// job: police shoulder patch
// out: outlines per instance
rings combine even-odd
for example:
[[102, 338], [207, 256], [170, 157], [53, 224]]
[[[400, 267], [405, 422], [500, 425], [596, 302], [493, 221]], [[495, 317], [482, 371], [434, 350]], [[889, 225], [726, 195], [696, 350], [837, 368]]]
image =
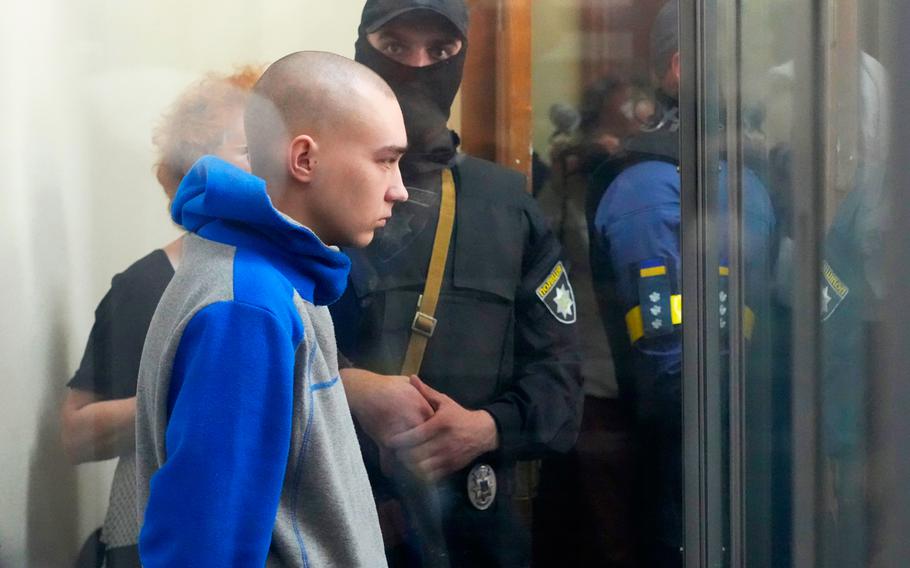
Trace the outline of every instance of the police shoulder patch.
[[536, 295], [559, 322], [566, 324], [576, 323], [576, 307], [574, 295], [567, 273], [562, 262], [559, 260], [548, 275], [536, 288]]
[[827, 261], [823, 261], [823, 271], [824, 281], [822, 282], [821, 299], [821, 309], [822, 321], [825, 321], [831, 317], [849, 293], [850, 289], [843, 282], [834, 271]]

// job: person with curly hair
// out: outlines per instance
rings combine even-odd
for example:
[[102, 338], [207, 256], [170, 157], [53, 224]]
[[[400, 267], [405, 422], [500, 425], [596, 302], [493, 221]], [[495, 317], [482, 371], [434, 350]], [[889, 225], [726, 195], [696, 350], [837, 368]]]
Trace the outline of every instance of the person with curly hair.
[[[96, 308], [95, 319], [79, 368], [67, 384], [69, 389], [62, 408], [62, 441], [65, 452], [73, 464], [119, 458], [111, 490], [108, 511], [102, 528], [93, 535], [99, 544], [82, 549], [90, 566], [99, 566], [103, 560], [108, 568], [140, 566], [137, 546], [138, 528], [136, 519], [135, 444], [136, 391], [139, 365], [146, 334], [154, 312], [181, 259], [183, 236], [153, 251], [113, 277], [111, 287]], [[197, 159], [206, 154], [215, 155], [245, 170], [250, 169], [243, 123], [243, 113], [250, 91], [261, 74], [260, 67], [245, 66], [230, 75], [210, 73], [182, 92], [165, 113], [152, 134], [158, 157], [155, 166], [156, 176], [171, 202], [182, 179]]]

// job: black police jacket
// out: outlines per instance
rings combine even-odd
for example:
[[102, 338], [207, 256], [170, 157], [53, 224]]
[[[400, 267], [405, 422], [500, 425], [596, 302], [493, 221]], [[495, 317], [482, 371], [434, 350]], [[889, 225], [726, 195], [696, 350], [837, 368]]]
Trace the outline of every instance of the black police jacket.
[[885, 245], [886, 208], [887, 202], [881, 187], [858, 187], [849, 194], [840, 206], [825, 239], [821, 282], [822, 364], [823, 449], [826, 455], [833, 457], [861, 456], [867, 432], [867, 413], [866, 408], [868, 376], [871, 371], [870, 358], [876, 341], [875, 330], [883, 310], [882, 270]]
[[[467, 408], [487, 410], [494, 417], [500, 436], [499, 463], [539, 457], [549, 451], [566, 451], [575, 443], [580, 422], [582, 391], [574, 325], [574, 304], [570, 316], [555, 313], [537, 293], [561, 262], [561, 245], [548, 227], [535, 201], [525, 191], [525, 178], [518, 173], [472, 157], [460, 156], [453, 169], [457, 198], [456, 219], [437, 310], [438, 325], [428, 345], [420, 375], [425, 382]], [[396, 206], [389, 224], [366, 249], [344, 251], [353, 259], [350, 284], [342, 300], [332, 307], [340, 350], [355, 366], [383, 374], [400, 374], [418, 299], [423, 290], [436, 226], [441, 181], [435, 175], [435, 188], [409, 187], [410, 201]]]

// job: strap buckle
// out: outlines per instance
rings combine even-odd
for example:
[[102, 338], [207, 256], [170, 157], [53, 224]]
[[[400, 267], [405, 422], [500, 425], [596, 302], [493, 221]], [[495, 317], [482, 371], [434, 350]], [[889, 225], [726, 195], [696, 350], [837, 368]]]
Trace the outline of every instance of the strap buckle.
[[435, 330], [437, 323], [437, 319], [425, 313], [418, 311], [413, 319], [411, 329], [415, 332], [428, 338], [432, 336]]

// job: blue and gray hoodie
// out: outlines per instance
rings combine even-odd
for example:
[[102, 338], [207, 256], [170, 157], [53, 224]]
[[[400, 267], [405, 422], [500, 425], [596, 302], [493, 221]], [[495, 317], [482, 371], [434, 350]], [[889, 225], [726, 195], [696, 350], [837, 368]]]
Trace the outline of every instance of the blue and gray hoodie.
[[182, 181], [172, 206], [173, 219], [188, 230], [182, 262], [160, 302], [147, 335], [140, 370], [137, 406], [137, 470], [141, 557], [144, 567], [211, 566], [386, 566], [374, 503], [338, 370], [334, 331], [327, 307], [343, 293], [349, 269], [349, 259], [273, 208], [262, 180], [213, 157], [203, 157]]

